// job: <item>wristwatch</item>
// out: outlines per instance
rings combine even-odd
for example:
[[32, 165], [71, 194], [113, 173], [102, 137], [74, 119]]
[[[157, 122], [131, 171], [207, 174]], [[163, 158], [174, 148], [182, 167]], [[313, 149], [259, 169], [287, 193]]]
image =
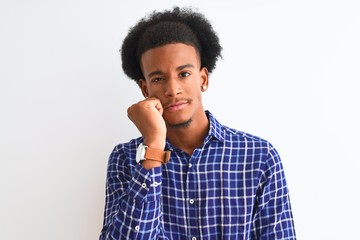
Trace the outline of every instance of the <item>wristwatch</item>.
[[159, 149], [151, 148], [147, 146], [142, 143], [141, 142], [137, 149], [136, 154], [136, 162], [139, 163], [142, 161], [147, 159], [160, 162], [163, 164], [169, 162], [170, 156], [171, 151], [164, 151]]

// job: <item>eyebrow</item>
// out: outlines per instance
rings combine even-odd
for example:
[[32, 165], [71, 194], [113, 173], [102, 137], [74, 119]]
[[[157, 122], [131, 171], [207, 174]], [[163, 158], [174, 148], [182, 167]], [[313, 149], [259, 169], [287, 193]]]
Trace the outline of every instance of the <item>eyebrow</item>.
[[191, 64], [186, 64], [181, 66], [180, 66], [175, 69], [178, 71], [180, 71], [186, 68], [195, 68], [195, 66]]
[[[194, 68], [196, 67], [192, 64], [184, 64], [186, 65], [182, 65], [176, 68], [176, 71], [180, 71], [186, 68]], [[164, 74], [163, 73], [162, 71], [154, 71], [148, 74], [148, 78], [152, 77], [152, 76]]]

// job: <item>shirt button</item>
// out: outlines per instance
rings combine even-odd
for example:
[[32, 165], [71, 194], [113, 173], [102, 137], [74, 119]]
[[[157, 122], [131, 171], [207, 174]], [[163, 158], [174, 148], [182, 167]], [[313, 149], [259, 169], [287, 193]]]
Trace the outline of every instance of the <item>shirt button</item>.
[[148, 187], [147, 186], [146, 183], [142, 183], [141, 187], [142, 186], [144, 188]]
[[139, 225], [138, 227], [137, 225], [135, 228], [136, 231], [139, 231], [140, 229]]
[[197, 238], [196, 237], [192, 237], [192, 240], [196, 240]]
[[[190, 199], [189, 202], [190, 204], [194, 204], [194, 200], [192, 199]], [[196, 238], [195, 237], [195, 239], [196, 239]]]
[[160, 184], [158, 182], [154, 182], [153, 185], [155, 187], [156, 187]]
[[189, 165], [189, 168], [193, 167], [192, 166], [191, 162]]

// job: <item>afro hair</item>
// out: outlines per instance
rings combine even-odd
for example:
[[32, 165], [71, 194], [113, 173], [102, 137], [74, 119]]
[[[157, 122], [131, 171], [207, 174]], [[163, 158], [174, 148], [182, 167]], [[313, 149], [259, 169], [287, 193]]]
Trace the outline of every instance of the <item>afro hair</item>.
[[209, 22], [202, 14], [194, 11], [190, 8], [183, 8], [175, 7], [171, 10], [160, 12], [154, 11], [149, 15], [143, 18], [133, 27], [129, 31], [123, 42], [121, 49], [122, 67], [126, 75], [138, 83], [140, 79], [144, 79], [140, 66], [141, 55], [146, 51], [150, 49], [172, 43], [182, 43], [193, 46], [199, 54], [201, 62], [201, 67], [206, 67], [210, 74], [215, 68], [216, 62], [221, 55], [222, 48], [219, 42], [219, 38]]

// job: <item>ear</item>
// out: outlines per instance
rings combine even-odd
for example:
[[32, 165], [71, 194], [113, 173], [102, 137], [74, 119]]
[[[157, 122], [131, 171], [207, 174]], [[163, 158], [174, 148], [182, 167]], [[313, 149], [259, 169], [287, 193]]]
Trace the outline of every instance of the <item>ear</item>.
[[149, 97], [147, 86], [146, 81], [147, 80], [141, 79], [140, 78], [138, 84], [141, 90], [143, 95], [145, 98]]
[[200, 71], [200, 75], [201, 79], [200, 84], [201, 91], [205, 92], [207, 90], [209, 83], [209, 75], [208, 71], [206, 67], [202, 67]]

